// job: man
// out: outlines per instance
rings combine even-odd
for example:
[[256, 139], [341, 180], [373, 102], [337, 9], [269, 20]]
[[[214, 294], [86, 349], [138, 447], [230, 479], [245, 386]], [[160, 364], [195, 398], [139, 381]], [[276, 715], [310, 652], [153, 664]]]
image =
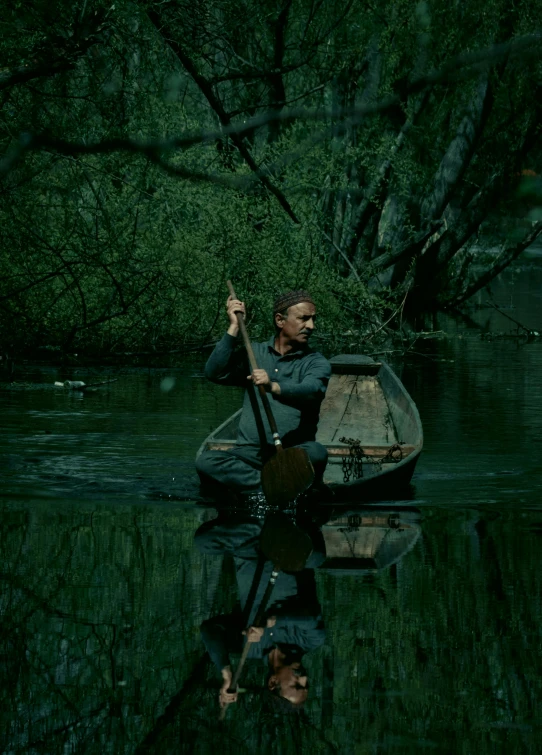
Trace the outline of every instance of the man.
[[233, 491], [251, 495], [261, 492], [261, 468], [274, 452], [273, 439], [256, 386], [263, 385], [268, 393], [272, 409], [284, 447], [300, 446], [306, 450], [314, 468], [316, 484], [321, 482], [327, 460], [327, 450], [315, 441], [319, 411], [331, 373], [331, 364], [319, 353], [311, 350], [308, 344], [315, 327], [316, 307], [309, 293], [305, 291], [292, 291], [278, 297], [273, 305], [275, 334], [268, 342], [252, 344], [259, 369], [250, 374], [245, 350], [240, 348], [237, 312], [245, 316], [245, 304], [229, 296], [226, 306], [229, 319], [229, 329], [216, 346], [206, 365], [205, 376], [217, 384], [247, 387], [238, 432], [236, 448], [230, 451], [206, 451], [197, 459], [196, 466], [202, 482], [218, 481]]
[[316, 592], [314, 569], [325, 559], [325, 546], [321, 530], [315, 526], [308, 528], [314, 548], [304, 570], [294, 573], [280, 572], [268, 607], [265, 627], [256, 627], [252, 625], [273, 567], [269, 561], [258, 564], [262, 522], [255, 519], [245, 518], [220, 517], [202, 525], [195, 534], [195, 543], [200, 551], [208, 555], [233, 555], [234, 559], [241, 611], [214, 617], [203, 622], [201, 629], [202, 638], [212, 660], [223, 680], [219, 698], [220, 705], [224, 706], [237, 701], [237, 692], [228, 692], [233, 678], [229, 652], [241, 652], [244, 634], [251, 646], [247, 657], [264, 663], [268, 671], [266, 682], [267, 692], [286, 709], [300, 709], [308, 696], [308, 676], [302, 662], [303, 655], [323, 644], [325, 640], [325, 629]]

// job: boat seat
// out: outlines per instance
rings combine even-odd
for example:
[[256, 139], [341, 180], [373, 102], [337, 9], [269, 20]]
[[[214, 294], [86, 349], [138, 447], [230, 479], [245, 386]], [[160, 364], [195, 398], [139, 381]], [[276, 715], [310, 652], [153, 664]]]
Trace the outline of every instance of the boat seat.
[[[385, 457], [396, 444], [378, 445], [366, 444], [362, 443], [361, 447], [363, 455], [370, 457], [376, 460]], [[327, 444], [326, 446], [330, 459], [334, 457], [345, 457], [350, 456], [350, 447], [346, 444]], [[411, 454], [417, 447], [410, 444], [399, 444], [403, 458]]]
[[[377, 460], [386, 456], [394, 444], [384, 445], [366, 445], [362, 445], [363, 454]], [[350, 456], [350, 448], [347, 444], [334, 445], [331, 444], [326, 446], [330, 460]], [[218, 440], [207, 443], [207, 450], [216, 450], [225, 451], [230, 450], [236, 446], [236, 441], [232, 439]], [[401, 444], [401, 450], [403, 458], [411, 454], [417, 448], [409, 444]]]

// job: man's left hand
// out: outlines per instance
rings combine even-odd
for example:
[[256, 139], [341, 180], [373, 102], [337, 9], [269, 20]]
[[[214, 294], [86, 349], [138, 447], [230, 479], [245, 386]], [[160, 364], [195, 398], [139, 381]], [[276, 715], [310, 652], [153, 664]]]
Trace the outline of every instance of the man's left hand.
[[257, 369], [253, 371], [251, 375], [247, 376], [247, 379], [251, 380], [256, 385], [262, 385], [267, 389], [265, 390], [270, 390], [271, 386], [271, 382], [267, 372], [262, 369]]
[[253, 643], [260, 642], [262, 635], [263, 637], [264, 628], [252, 626], [242, 632], [246, 637], [248, 643]]

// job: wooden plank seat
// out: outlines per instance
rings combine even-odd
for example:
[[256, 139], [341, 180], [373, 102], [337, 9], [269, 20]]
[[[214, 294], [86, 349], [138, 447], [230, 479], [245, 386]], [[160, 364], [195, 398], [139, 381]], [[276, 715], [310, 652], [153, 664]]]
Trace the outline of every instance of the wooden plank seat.
[[[389, 445], [363, 445], [362, 450], [363, 454], [375, 460], [385, 457], [393, 447], [394, 443]], [[335, 445], [330, 444], [326, 446], [330, 458], [341, 458], [350, 456], [350, 448], [347, 444]], [[225, 451], [230, 450], [236, 446], [236, 440], [225, 439], [218, 441], [209, 441], [207, 444], [207, 450], [216, 450]], [[402, 459], [411, 454], [417, 447], [409, 444], [401, 444]]]

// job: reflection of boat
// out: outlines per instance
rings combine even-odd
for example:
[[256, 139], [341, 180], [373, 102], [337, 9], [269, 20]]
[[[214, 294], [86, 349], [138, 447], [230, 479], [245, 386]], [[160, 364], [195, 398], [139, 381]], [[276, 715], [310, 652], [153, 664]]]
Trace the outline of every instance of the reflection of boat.
[[322, 528], [326, 549], [326, 559], [320, 568], [332, 574], [355, 574], [372, 572], [384, 569], [396, 563], [413, 548], [420, 535], [419, 514], [416, 510], [383, 510], [377, 511], [373, 510], [359, 510], [342, 513], [331, 518]]
[[[417, 408], [401, 382], [385, 362], [375, 362], [372, 358], [358, 355], [340, 355], [331, 359], [333, 373], [321, 409], [317, 440], [328, 448], [329, 460], [324, 480], [334, 491], [338, 500], [389, 497], [397, 490], [409, 483], [423, 444], [423, 432]], [[234, 447], [241, 409], [206, 438], [198, 453], [207, 450], [226, 450]]]

